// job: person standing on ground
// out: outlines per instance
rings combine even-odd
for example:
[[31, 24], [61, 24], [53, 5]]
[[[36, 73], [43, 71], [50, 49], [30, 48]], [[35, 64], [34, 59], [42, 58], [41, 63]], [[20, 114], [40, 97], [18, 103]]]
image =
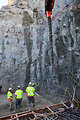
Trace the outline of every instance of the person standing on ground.
[[15, 92], [16, 106], [16, 111], [18, 109], [20, 111], [21, 104], [22, 100], [22, 96], [23, 92], [20, 88], [20, 86], [17, 86], [17, 90]]
[[26, 94], [28, 101], [28, 107], [30, 112], [31, 108], [31, 102], [32, 104], [33, 109], [35, 106], [35, 101], [34, 97], [35, 93], [35, 89], [36, 88], [32, 87], [32, 84], [31, 81], [26, 89]]
[[39, 83], [37, 81], [36, 84], [33, 80], [31, 83], [32, 83], [32, 87], [35, 87], [33, 88], [38, 89], [39, 85]]
[[9, 106], [11, 112], [12, 109], [12, 101], [13, 99], [12, 88], [10, 88], [8, 89], [7, 98], [9, 102]]

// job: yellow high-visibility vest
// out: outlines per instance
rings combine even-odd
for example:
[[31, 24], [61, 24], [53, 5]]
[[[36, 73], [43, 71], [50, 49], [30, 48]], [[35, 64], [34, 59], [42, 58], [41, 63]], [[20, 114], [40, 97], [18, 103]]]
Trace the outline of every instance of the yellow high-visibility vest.
[[19, 89], [20, 90], [16, 90], [15, 93], [17, 99], [21, 99], [22, 97], [23, 91]]
[[27, 96], [34, 96], [35, 88], [30, 86], [26, 88]]
[[7, 99], [13, 99], [13, 97], [11, 96], [13, 96], [11, 92], [9, 90], [7, 94]]

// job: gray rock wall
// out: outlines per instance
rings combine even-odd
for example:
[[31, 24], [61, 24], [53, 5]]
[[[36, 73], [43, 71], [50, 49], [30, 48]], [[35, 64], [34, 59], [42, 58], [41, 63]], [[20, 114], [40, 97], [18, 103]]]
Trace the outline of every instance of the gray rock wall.
[[52, 73], [51, 57], [51, 53], [49, 35], [48, 23], [47, 18], [45, 15], [44, 2], [45, 4], [44, 0], [26, 0], [16, 0], [11, 5], [4, 7], [0, 10], [0, 72], [0, 83], [2, 86], [2, 91], [6, 91], [9, 86], [13, 87], [13, 89], [16, 89], [16, 86], [19, 85], [23, 88], [25, 88], [28, 84], [28, 82], [34, 80], [35, 83], [38, 82], [40, 83], [39, 87], [42, 89], [48, 90], [48, 92], [59, 91], [63, 89], [63, 93], [67, 87], [71, 93], [72, 91], [72, 86], [76, 86], [78, 90], [79, 88], [78, 84], [80, 83], [80, 30], [80, 17], [77, 15], [80, 11], [80, 4], [79, 0], [60, 0], [62, 1], [55, 0], [55, 3], [52, 15], [52, 36], [53, 40], [54, 60], [54, 73]]

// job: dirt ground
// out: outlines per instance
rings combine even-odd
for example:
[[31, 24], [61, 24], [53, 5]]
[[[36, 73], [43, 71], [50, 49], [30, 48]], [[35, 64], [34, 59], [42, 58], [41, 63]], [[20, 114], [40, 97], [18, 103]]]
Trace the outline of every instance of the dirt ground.
[[[60, 103], [62, 100], [63, 99], [59, 97], [61, 96], [57, 96], [44, 93], [46, 92], [41, 92], [40, 91], [39, 96], [35, 95], [35, 109], [37, 109], [42, 108], [46, 106], [50, 106], [54, 104]], [[0, 94], [0, 116], [7, 116], [7, 115], [15, 113], [14, 109], [15, 111], [15, 99], [13, 96], [13, 110], [11, 113], [9, 110], [9, 106], [6, 94]], [[26, 95], [26, 93], [23, 93], [23, 98], [22, 103], [21, 112], [28, 111], [28, 103]], [[42, 97], [42, 95], [44, 96], [46, 97]]]
[[[9, 107], [7, 98], [6, 94], [0, 94], [0, 116], [5, 116], [16, 112], [13, 112], [15, 111], [9, 112]], [[39, 96], [35, 95], [35, 106], [36, 104], [35, 109], [41, 108], [45, 106], [50, 106], [54, 104], [50, 101], [46, 99], [40, 95]], [[23, 97], [22, 104], [21, 112], [26, 111], [28, 111], [28, 103], [26, 95], [26, 93], [23, 93]], [[15, 109], [15, 99], [13, 96], [13, 109]]]

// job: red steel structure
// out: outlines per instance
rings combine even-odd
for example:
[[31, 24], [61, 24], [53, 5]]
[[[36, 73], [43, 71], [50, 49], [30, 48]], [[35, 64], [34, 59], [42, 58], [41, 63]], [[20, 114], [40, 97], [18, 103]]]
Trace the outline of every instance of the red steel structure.
[[51, 17], [53, 6], [54, 8], [54, 4], [55, 0], [45, 0], [45, 14], [47, 17]]
[[45, 0], [45, 15], [46, 15], [48, 19], [49, 31], [49, 38], [51, 46], [51, 57], [52, 71], [52, 76], [55, 76], [55, 72], [54, 63], [54, 57], [53, 44], [52, 31], [52, 27], [51, 20], [52, 8], [53, 10], [55, 0]]

